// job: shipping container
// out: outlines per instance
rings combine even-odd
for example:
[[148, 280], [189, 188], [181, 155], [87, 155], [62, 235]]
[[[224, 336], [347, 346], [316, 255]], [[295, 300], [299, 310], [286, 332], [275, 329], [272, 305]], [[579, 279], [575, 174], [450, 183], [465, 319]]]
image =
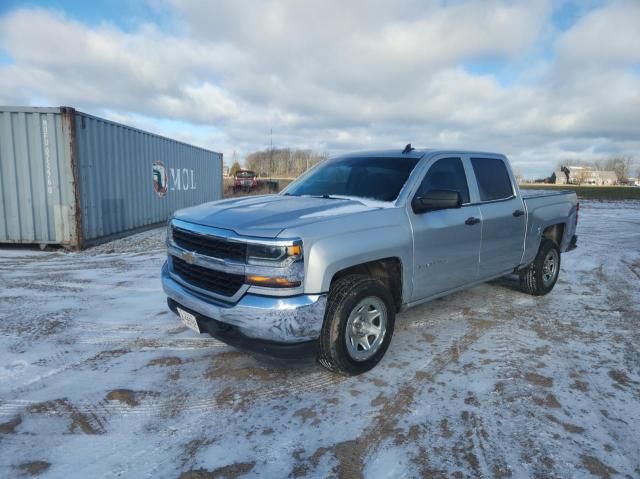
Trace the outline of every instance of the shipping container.
[[77, 111], [72, 108], [0, 107], [0, 243], [57, 244], [72, 248], [81, 248], [165, 222], [175, 210], [221, 198], [223, 158], [221, 154]]

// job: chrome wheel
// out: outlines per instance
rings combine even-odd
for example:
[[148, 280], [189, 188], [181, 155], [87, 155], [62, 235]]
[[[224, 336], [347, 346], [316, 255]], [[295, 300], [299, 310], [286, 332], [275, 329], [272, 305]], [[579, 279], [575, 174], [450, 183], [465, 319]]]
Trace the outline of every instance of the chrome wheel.
[[555, 249], [551, 249], [547, 254], [544, 260], [543, 264], [542, 277], [543, 284], [546, 288], [553, 284], [558, 274], [559, 257], [557, 252]]
[[363, 299], [352, 310], [347, 320], [345, 339], [348, 352], [351, 358], [357, 361], [365, 361], [371, 358], [378, 350], [383, 343], [387, 327], [387, 311], [384, 301], [377, 297], [372, 296]]

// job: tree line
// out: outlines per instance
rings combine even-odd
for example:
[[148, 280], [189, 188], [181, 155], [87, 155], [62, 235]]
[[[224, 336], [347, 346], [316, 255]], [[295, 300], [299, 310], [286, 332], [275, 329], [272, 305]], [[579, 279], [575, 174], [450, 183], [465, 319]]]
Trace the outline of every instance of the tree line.
[[[261, 177], [288, 178], [296, 178], [309, 168], [327, 159], [327, 155], [304, 149], [279, 148], [277, 149], [270, 149], [254, 152], [245, 157], [244, 168], [255, 172]], [[236, 171], [241, 168], [238, 161], [234, 161], [230, 170], [230, 175], [235, 175]]]

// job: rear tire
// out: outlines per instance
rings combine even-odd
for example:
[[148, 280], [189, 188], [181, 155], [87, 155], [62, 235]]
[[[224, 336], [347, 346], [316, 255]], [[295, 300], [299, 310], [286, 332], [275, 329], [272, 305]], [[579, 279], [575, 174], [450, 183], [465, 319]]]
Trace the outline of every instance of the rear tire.
[[394, 303], [391, 294], [381, 281], [364, 275], [349, 275], [335, 281], [330, 289], [324, 321], [319, 342], [318, 362], [329, 370], [347, 376], [362, 374], [377, 365], [388, 349], [394, 329], [395, 317]]
[[550, 239], [543, 238], [538, 252], [533, 262], [526, 268], [520, 271], [520, 286], [523, 291], [531, 295], [540, 296], [548, 294], [553, 288], [557, 282], [560, 266], [560, 251], [556, 243]]

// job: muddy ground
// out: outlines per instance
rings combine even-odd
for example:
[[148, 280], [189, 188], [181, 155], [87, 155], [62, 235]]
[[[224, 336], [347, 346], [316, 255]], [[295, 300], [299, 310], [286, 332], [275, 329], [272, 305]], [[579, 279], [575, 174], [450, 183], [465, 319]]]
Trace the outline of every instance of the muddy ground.
[[296, 477], [394, 478], [407, 477], [542, 477], [640, 477], [640, 202], [585, 202], [580, 212], [579, 249], [563, 256], [559, 282], [550, 296], [532, 297], [519, 292], [514, 277], [497, 281], [418, 307], [400, 315], [391, 347], [381, 364], [370, 373], [351, 379], [330, 374], [310, 361], [293, 363], [257, 358], [185, 329], [167, 309], [158, 276], [164, 257], [163, 230], [150, 231], [78, 253], [0, 250], [0, 477], [171, 477], [175, 478]]

